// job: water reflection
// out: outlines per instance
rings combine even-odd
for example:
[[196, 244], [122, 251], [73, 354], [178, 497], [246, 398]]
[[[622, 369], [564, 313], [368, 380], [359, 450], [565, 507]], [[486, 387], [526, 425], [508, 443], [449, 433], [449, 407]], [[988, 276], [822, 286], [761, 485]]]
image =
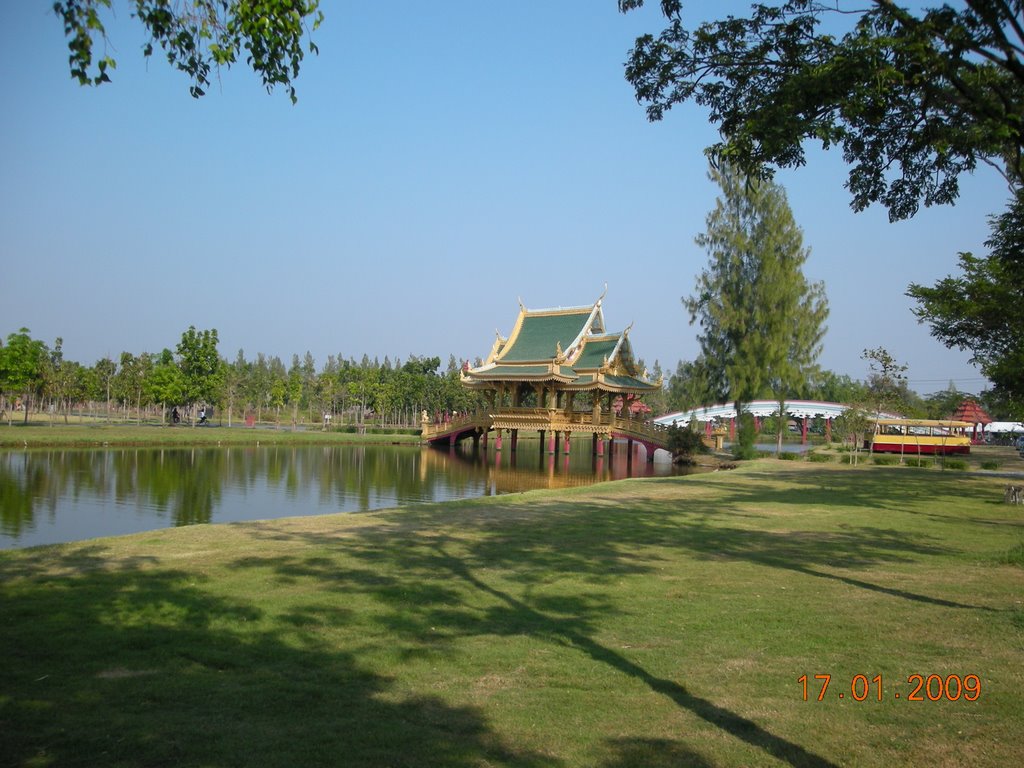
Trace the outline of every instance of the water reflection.
[[647, 464], [642, 455], [628, 458], [622, 445], [613, 457], [594, 457], [582, 446], [569, 455], [550, 455], [527, 443], [516, 452], [473, 452], [467, 447], [445, 452], [415, 447], [354, 445], [170, 449], [44, 450], [0, 452], [0, 548], [21, 547], [127, 533], [170, 526], [366, 510], [422, 501], [434, 501], [581, 485], [629, 476], [672, 473], [671, 464]]

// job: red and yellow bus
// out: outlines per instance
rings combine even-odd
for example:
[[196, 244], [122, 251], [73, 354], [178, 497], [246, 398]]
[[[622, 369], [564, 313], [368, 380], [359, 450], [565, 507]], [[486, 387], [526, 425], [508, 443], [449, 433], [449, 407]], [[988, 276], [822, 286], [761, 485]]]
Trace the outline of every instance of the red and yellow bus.
[[869, 448], [873, 452], [884, 452], [916, 455], [921, 454], [969, 454], [971, 441], [969, 432], [975, 425], [964, 421], [889, 418], [876, 420], [874, 433], [866, 443], [865, 448]]

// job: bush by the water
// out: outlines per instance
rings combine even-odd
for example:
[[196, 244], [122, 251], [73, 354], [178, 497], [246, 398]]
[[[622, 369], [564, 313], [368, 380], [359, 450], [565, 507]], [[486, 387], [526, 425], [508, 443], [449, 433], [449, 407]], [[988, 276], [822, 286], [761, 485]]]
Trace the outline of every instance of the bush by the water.
[[781, 460], [791, 461], [795, 461], [799, 458], [799, 454], [792, 452], [786, 451], [778, 453], [777, 458]]
[[818, 453], [810, 453], [807, 458], [809, 462], [816, 463], [829, 463], [832, 461], [832, 457], [830, 454]]
[[989, 459], [991, 460], [983, 460], [980, 464], [981, 469], [988, 470], [997, 470], [1001, 464], [998, 461]]
[[700, 433], [688, 427], [681, 427], [674, 425], [669, 427], [668, 434], [668, 449], [676, 460], [684, 460], [695, 454], [707, 453], [709, 449], [704, 443]]
[[946, 459], [944, 463], [944, 468], [952, 470], [965, 470], [969, 467], [965, 460], [957, 459]]

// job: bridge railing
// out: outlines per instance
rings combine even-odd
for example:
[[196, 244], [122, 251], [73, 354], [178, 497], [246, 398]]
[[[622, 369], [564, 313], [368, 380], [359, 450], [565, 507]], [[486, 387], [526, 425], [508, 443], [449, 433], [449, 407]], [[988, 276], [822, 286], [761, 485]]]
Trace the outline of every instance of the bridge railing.
[[478, 411], [472, 413], [444, 415], [432, 418], [425, 412], [421, 421], [421, 437], [425, 440], [430, 440], [438, 436], [461, 431], [476, 426], [489, 425], [489, 417], [487, 413]]
[[555, 409], [519, 407], [502, 407], [489, 412], [485, 411], [431, 418], [425, 414], [421, 424], [422, 438], [428, 440], [474, 427], [488, 429], [494, 426], [504, 429], [547, 430], [578, 432], [617, 432], [631, 438], [648, 441], [663, 446], [667, 443], [669, 427], [639, 418], [621, 416], [606, 412], [596, 416], [591, 411], [579, 411], [567, 412]]

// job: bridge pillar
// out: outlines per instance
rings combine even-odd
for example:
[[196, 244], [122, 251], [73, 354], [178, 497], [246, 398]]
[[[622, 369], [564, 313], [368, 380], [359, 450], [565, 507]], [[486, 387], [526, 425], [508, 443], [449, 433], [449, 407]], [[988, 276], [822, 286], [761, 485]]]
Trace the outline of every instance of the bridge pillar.
[[831, 437], [832, 417], [826, 419], [825, 424], [825, 435], [826, 443], [831, 443]]
[[503, 430], [499, 429], [496, 432], [496, 451], [502, 451], [502, 434]]
[[517, 449], [518, 435], [518, 429], [511, 429], [511, 451], [515, 453]]
[[555, 453], [556, 444], [557, 438], [557, 434], [553, 429], [549, 435], [548, 446], [548, 453], [552, 455]]
[[571, 433], [567, 430], [564, 434], [564, 452], [567, 457], [570, 453], [570, 443]]
[[645, 443], [646, 455], [646, 460], [648, 464], [654, 464], [654, 459], [655, 453], [657, 449], [653, 444], [649, 444]]
[[456, 444], [457, 440], [457, 433], [452, 433], [449, 437], [449, 447], [454, 448]]
[[808, 417], [804, 416], [802, 420], [802, 436], [801, 445], [807, 445], [808, 421]]
[[545, 440], [546, 430], [539, 430], [539, 452], [542, 456], [545, 446]]

